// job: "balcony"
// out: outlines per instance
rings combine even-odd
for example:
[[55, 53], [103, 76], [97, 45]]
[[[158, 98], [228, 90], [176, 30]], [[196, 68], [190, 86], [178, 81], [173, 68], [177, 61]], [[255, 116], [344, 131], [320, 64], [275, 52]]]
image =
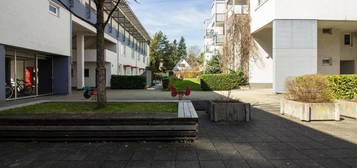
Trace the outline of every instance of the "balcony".
[[[96, 62], [96, 49], [85, 49], [84, 55], [85, 59], [85, 62]], [[106, 49], [105, 52], [105, 62], [112, 62], [116, 60], [117, 58], [117, 53], [114, 52], [110, 50]], [[77, 59], [77, 54], [76, 50], [72, 50], [73, 60], [75, 63]]]
[[231, 5], [227, 7], [227, 16], [228, 18], [232, 16], [233, 15], [244, 15], [249, 14], [249, 6], [247, 5]]
[[216, 35], [215, 39], [215, 43], [218, 45], [223, 45], [223, 44], [225, 40], [225, 36], [223, 35], [219, 35], [221, 34], [217, 35]]
[[213, 16], [214, 23], [213, 21], [214, 26], [219, 27], [223, 27], [224, 25], [225, 17], [226, 17], [225, 15], [227, 14], [223, 13], [215, 13]]

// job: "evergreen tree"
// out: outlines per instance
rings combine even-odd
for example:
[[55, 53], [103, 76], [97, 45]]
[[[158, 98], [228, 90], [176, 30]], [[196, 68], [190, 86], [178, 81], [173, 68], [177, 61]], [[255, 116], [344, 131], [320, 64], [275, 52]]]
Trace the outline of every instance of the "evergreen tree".
[[182, 58], [186, 58], [187, 56], [187, 49], [184, 37], [181, 37], [180, 41], [178, 45], [177, 54], [180, 59]]
[[217, 55], [215, 56], [209, 61], [208, 60], [205, 70], [205, 72], [203, 73], [208, 74], [217, 74], [222, 73], [219, 60], [219, 56]]
[[164, 34], [160, 31], [156, 33], [151, 41], [150, 46], [150, 64], [149, 69], [153, 72], [159, 72], [160, 70], [160, 65], [162, 57], [161, 51], [162, 41], [163, 37], [164, 39]]

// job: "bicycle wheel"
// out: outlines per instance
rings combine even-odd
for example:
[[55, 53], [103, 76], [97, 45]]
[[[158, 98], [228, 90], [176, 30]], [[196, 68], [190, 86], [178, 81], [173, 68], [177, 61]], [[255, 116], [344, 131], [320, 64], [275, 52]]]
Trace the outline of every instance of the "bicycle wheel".
[[6, 99], [8, 99], [12, 98], [13, 94], [13, 89], [10, 87], [6, 87]]

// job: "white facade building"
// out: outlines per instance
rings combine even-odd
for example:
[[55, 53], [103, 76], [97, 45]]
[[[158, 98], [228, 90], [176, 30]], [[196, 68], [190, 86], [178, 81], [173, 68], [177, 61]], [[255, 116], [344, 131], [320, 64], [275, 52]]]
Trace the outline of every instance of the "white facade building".
[[273, 88], [276, 93], [281, 93], [285, 91], [285, 83], [288, 78], [306, 74], [355, 74], [357, 71], [356, 60], [357, 62], [357, 47], [355, 44], [357, 36], [357, 15], [354, 8], [357, 4], [356, 0], [343, 0], [336, 2], [321, 0], [250, 0], [251, 7], [250, 11], [252, 19], [251, 30], [257, 42], [266, 56], [272, 57], [273, 73]]
[[213, 56], [221, 54], [223, 54], [224, 32], [224, 23], [226, 11], [226, 1], [228, 0], [213, 0], [211, 6], [211, 13], [210, 17], [206, 20], [204, 24], [205, 26], [204, 43], [205, 59], [206, 61], [210, 60]]
[[[89, 23], [96, 24], [96, 15], [94, 3], [90, 0], [62, 0], [63, 4], [56, 0], [1, 0], [0, 5], [0, 101], [49, 94], [67, 94], [71, 92], [72, 87], [81, 89], [85, 86], [95, 87], [96, 48], [95, 43], [96, 29]], [[109, 23], [105, 29], [105, 56], [107, 72], [107, 86], [109, 86], [111, 75], [138, 75], [142, 74], [149, 63], [149, 49], [148, 45], [150, 37], [133, 12], [128, 5], [123, 1], [115, 12]], [[9, 97], [8, 92], [13, 92]], [[75, 13], [74, 16], [69, 10]], [[107, 2], [106, 5], [112, 5]]]

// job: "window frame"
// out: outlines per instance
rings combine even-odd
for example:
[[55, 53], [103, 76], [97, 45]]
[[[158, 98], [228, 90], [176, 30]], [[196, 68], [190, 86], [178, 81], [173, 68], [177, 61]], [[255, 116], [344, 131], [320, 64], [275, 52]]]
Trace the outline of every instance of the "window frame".
[[[48, 12], [53, 15], [59, 17], [60, 7], [52, 1], [50, 0], [49, 3], [48, 8]], [[55, 11], [57, 12], [53, 12], [51, 9], [51, 7], [57, 10]]]

